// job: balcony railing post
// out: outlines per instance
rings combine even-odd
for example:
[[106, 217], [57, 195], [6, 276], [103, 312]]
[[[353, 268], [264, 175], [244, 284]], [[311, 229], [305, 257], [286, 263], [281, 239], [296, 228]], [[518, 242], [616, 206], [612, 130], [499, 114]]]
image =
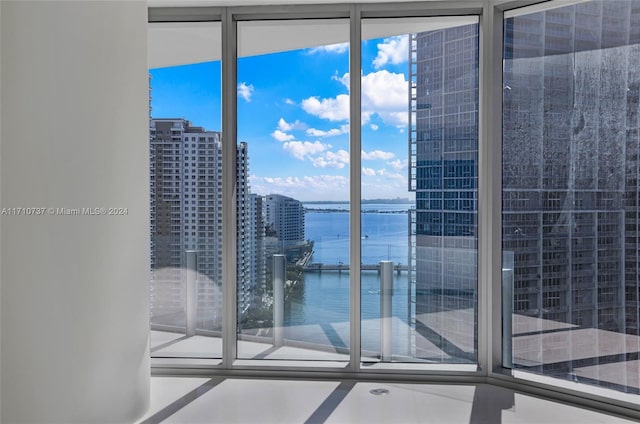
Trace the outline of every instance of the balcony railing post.
[[285, 255], [277, 254], [273, 256], [273, 343], [276, 348], [284, 345], [284, 306], [285, 302], [284, 287], [286, 281], [285, 274]]
[[512, 329], [513, 307], [513, 283], [514, 278], [513, 269], [503, 268], [502, 271], [502, 309], [503, 313], [502, 320], [503, 353], [502, 356], [503, 366], [506, 368], [512, 368]]
[[197, 272], [197, 255], [196, 251], [190, 250], [185, 251], [186, 259], [186, 336], [194, 336], [196, 333], [197, 311], [197, 292], [196, 288]]
[[389, 363], [392, 359], [392, 306], [393, 284], [393, 261], [380, 261], [380, 329], [381, 351], [381, 361]]

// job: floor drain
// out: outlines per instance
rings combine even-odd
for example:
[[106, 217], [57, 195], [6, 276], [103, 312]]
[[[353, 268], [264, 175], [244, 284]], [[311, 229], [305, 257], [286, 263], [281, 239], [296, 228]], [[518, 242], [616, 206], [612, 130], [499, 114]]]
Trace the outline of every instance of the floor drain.
[[386, 395], [390, 393], [388, 389], [380, 388], [376, 388], [378, 389], [371, 389], [369, 392], [374, 395]]

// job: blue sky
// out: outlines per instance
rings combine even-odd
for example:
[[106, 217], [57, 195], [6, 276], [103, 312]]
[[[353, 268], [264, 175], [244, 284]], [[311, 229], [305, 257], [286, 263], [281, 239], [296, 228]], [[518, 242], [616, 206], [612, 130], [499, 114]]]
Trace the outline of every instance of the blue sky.
[[[347, 44], [335, 45], [240, 58], [238, 62], [238, 140], [248, 142], [252, 191], [259, 194], [280, 193], [302, 200], [349, 200], [349, 137], [348, 133], [349, 95], [349, 54]], [[363, 67], [362, 72], [362, 198], [382, 198], [411, 197], [407, 190], [407, 110], [408, 106], [407, 61], [407, 37], [400, 36], [362, 42]], [[221, 130], [220, 89], [220, 61], [152, 70], [152, 117], [157, 118], [187, 118], [194, 125], [217, 131]]]

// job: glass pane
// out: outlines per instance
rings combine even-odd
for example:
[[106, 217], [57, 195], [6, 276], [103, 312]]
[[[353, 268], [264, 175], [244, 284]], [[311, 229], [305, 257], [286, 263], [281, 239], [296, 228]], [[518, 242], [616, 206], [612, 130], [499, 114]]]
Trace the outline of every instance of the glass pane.
[[478, 19], [474, 17], [365, 20], [362, 27], [362, 256], [362, 357], [365, 362], [475, 363], [477, 355], [477, 213], [478, 99]]
[[349, 360], [349, 230], [348, 226], [349, 166], [348, 22], [344, 20], [238, 22], [238, 230], [238, 357], [246, 359], [330, 360], [345, 361]]
[[504, 21], [503, 154], [503, 269], [505, 296], [509, 296], [505, 320], [513, 329], [505, 335], [506, 364], [525, 371], [636, 394], [640, 392], [639, 329], [639, 205], [638, 200], [640, 109], [640, 1], [592, 1], [535, 12], [518, 12]]
[[151, 353], [154, 357], [222, 358], [221, 333], [221, 165], [220, 59], [221, 27], [219, 23], [177, 24], [149, 24], [150, 107], [151, 283], [150, 288], [151, 340]]

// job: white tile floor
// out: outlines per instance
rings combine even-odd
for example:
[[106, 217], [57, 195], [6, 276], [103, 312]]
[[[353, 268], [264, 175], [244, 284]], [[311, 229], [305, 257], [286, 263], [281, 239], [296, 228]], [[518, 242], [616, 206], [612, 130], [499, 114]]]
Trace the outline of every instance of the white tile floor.
[[[213, 378], [153, 377], [151, 381], [151, 404], [148, 412], [138, 423], [179, 423], [184, 424], [207, 423], [278, 423], [377, 423], [392, 424], [415, 423], [482, 423], [492, 424], [523, 423], [549, 424], [626, 423], [630, 421], [586, 409], [541, 399], [502, 388], [488, 385], [460, 385], [358, 382]], [[370, 389], [388, 389], [389, 394], [379, 395], [370, 394]]]

